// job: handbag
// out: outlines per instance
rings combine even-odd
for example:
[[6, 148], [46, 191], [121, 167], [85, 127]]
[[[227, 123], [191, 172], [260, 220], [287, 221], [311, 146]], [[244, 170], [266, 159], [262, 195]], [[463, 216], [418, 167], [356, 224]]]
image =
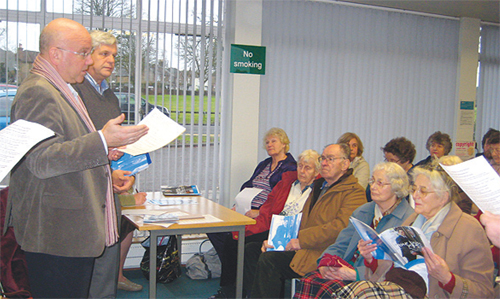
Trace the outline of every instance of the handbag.
[[199, 252], [190, 257], [186, 263], [186, 275], [190, 278], [195, 280], [202, 279], [207, 279], [216, 278], [220, 277], [221, 273], [221, 263], [215, 248], [212, 248], [206, 252], [202, 254], [202, 248], [203, 244], [210, 240], [206, 240], [201, 243], [199, 248]]
[[[178, 248], [177, 241], [177, 237], [175, 236], [164, 236], [158, 239], [157, 245], [156, 268], [156, 280], [160, 283], [168, 283], [173, 281], [181, 275], [181, 268]], [[150, 236], [140, 244], [146, 249], [140, 265], [143, 274], [149, 281], [150, 268], [149, 270], [150, 256]]]

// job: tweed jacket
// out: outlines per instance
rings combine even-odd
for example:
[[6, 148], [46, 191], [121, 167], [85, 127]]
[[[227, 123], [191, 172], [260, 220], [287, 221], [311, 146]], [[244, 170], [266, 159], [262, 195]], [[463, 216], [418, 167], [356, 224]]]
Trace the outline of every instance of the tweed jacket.
[[[428, 294], [429, 298], [493, 298], [493, 275], [494, 267], [489, 242], [483, 229], [476, 219], [462, 212], [458, 206], [452, 202], [451, 208], [447, 215], [438, 229], [432, 236], [430, 241], [433, 252], [445, 260], [451, 271], [455, 277], [455, 286], [451, 294], [440, 287], [437, 280], [429, 275], [429, 287]], [[380, 260], [379, 265], [373, 276], [368, 268], [366, 275], [371, 276], [370, 280], [379, 280], [386, 274], [387, 266], [380, 266]], [[411, 225], [415, 220], [418, 215], [414, 212], [402, 225]]]
[[109, 163], [105, 147], [98, 132], [90, 133], [82, 120], [73, 108], [64, 98], [62, 93], [41, 76], [31, 73], [25, 80], [19, 89], [12, 106], [12, 121], [23, 119], [41, 124], [55, 131], [55, 136], [38, 144], [19, 162], [11, 172], [9, 204], [12, 208], [12, 222], [17, 240], [24, 251], [71, 257], [95, 257], [101, 254], [105, 246], [105, 204], [107, 185], [105, 165]]
[[312, 200], [323, 184], [324, 178], [317, 179], [314, 183], [313, 189], [303, 208], [303, 213], [298, 237], [300, 245], [302, 249], [298, 250], [290, 263], [290, 267], [301, 276], [316, 269], [316, 262], [322, 253], [329, 245], [334, 243], [341, 230], [348, 226], [350, 216], [354, 210], [366, 202], [365, 190], [358, 184], [357, 180], [352, 174], [352, 170], [348, 170], [348, 175], [343, 177], [340, 182], [329, 189], [317, 201], [311, 208]]
[[[325, 254], [336, 255], [348, 262], [350, 262], [355, 254], [360, 237], [353, 225], [350, 222], [347, 227], [341, 231], [335, 243], [330, 245], [323, 253], [321, 257]], [[377, 226], [376, 231], [379, 234], [388, 229], [401, 225], [414, 211], [406, 199], [404, 198], [391, 214], [387, 215], [382, 218]], [[372, 224], [375, 213], [375, 207], [376, 203], [372, 201], [361, 206], [353, 212], [352, 217], [357, 219], [368, 225]], [[353, 266], [355, 267], [359, 275], [360, 280], [364, 279], [365, 266], [364, 265], [364, 259], [360, 254]], [[320, 263], [321, 258], [316, 262]]]

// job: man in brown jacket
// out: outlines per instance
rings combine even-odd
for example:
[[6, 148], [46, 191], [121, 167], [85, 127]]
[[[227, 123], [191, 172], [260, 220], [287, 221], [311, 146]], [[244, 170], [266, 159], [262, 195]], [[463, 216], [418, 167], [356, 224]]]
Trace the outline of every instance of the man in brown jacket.
[[[306, 273], [316, 269], [316, 261], [324, 250], [330, 245], [334, 243], [340, 231], [348, 225], [349, 217], [354, 210], [366, 202], [365, 190], [360, 186], [349, 168], [349, 163], [350, 148], [345, 144], [331, 144], [325, 148], [320, 158], [321, 166], [321, 178], [314, 182], [313, 190], [304, 206], [300, 230], [297, 239], [292, 239], [287, 245], [284, 252], [270, 251], [261, 253], [255, 250], [256, 244], [252, 247], [247, 245], [245, 255], [245, 287], [252, 286], [250, 294], [251, 298], [276, 298], [283, 297], [284, 280], [301, 277]], [[266, 240], [262, 249], [267, 246]]]

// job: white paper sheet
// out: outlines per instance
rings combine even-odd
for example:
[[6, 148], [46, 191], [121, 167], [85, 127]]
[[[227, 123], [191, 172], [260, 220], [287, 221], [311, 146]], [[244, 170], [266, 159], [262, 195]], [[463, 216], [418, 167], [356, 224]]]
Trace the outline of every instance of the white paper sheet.
[[257, 188], [246, 188], [241, 191], [241, 192], [237, 194], [235, 198], [236, 206], [236, 212], [237, 212], [244, 215], [245, 213], [251, 209], [251, 203], [253, 198], [259, 194], [259, 193], [264, 190]]
[[500, 177], [495, 171], [484, 157], [484, 155], [452, 166], [441, 165], [445, 170], [462, 189], [479, 208], [483, 211], [488, 211], [494, 214], [500, 215]]
[[121, 151], [133, 155], [137, 155], [152, 152], [166, 145], [171, 142], [184, 132], [187, 129], [180, 125], [161, 112], [156, 107], [138, 124], [144, 124], [148, 126], [149, 130], [147, 134], [133, 144], [127, 145], [125, 149], [118, 149]]
[[0, 182], [4, 178], [17, 163], [30, 149], [41, 141], [51, 136], [55, 135], [53, 131], [39, 124], [20, 119], [0, 131]]

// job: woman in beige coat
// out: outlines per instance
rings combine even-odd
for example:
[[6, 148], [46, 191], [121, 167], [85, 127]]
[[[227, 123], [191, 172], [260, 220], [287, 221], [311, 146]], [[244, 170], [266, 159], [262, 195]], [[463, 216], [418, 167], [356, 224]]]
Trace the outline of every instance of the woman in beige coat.
[[[493, 298], [493, 263], [489, 243], [483, 229], [473, 217], [463, 213], [455, 203], [457, 186], [442, 170], [430, 170], [418, 167], [412, 173], [414, 183], [412, 190], [415, 201], [415, 213], [402, 224], [420, 228], [430, 241], [432, 251], [429, 247], [422, 250], [428, 275], [421, 280], [423, 287], [427, 277], [427, 282], [422, 295], [427, 295], [431, 298]], [[360, 252], [364, 257], [367, 268], [366, 276], [369, 282], [355, 282], [341, 289], [336, 295], [341, 298], [365, 298], [374, 293], [388, 295], [379, 298], [415, 298], [408, 293], [416, 294], [411, 289], [417, 284], [418, 276], [405, 286], [401, 273], [396, 271], [392, 262], [374, 259], [371, 254], [377, 245], [361, 240], [358, 245]], [[392, 274], [388, 272], [397, 272], [396, 279], [390, 279], [386, 281]], [[399, 268], [404, 274], [408, 272]], [[414, 271], [409, 275], [415, 275]], [[399, 280], [400, 284], [394, 283]]]

